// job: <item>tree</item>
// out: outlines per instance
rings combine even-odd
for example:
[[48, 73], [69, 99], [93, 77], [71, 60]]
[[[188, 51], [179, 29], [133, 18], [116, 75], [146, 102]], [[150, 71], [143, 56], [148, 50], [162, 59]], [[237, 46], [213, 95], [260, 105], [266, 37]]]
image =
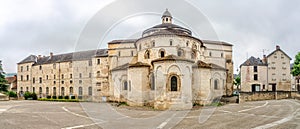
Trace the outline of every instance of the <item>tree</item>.
[[234, 86], [235, 84], [238, 88], [239, 87], [241, 83], [241, 80], [240, 76], [237, 76], [234, 80]]
[[292, 75], [295, 76], [299, 76], [300, 74], [300, 52], [298, 52], [298, 53], [295, 57], [295, 59], [292, 71]]
[[3, 73], [0, 72], [0, 91], [1, 91], [7, 92], [8, 84], [7, 86], [7, 81], [5, 79], [5, 75], [4, 77]]

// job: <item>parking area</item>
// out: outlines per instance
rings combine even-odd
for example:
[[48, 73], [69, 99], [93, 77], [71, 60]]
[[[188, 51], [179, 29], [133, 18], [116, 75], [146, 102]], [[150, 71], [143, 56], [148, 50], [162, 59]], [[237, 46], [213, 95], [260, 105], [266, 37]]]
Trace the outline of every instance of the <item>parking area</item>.
[[185, 128], [263, 128], [300, 128], [300, 104], [298, 100], [270, 100], [268, 101], [264, 101], [248, 102], [240, 104], [230, 104], [218, 107], [206, 106], [202, 108], [182, 111], [159, 111], [148, 109], [147, 110], [130, 108], [122, 108], [113, 106], [109, 103], [93, 103], [89, 102], [77, 103], [56, 102], [34, 101], [0, 101], [0, 122], [1, 128], [28, 128], [35, 129], [40, 128], [55, 129], [90, 128], [96, 128], [113, 129], [118, 128], [129, 129], [151, 129], [174, 128], [178, 129]]

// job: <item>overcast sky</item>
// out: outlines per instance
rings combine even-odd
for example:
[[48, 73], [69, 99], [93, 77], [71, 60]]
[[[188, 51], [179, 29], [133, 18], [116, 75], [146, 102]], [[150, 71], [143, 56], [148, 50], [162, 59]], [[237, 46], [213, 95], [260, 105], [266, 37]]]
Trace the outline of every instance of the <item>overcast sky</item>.
[[[104, 33], [109, 36], [98, 35], [105, 42], [116, 39], [140, 37], [142, 30], [160, 23], [160, 14], [168, 7], [176, 21], [175, 23], [182, 25], [191, 29], [197, 28], [198, 24], [205, 23], [201, 32], [195, 29], [194, 35], [202, 39], [218, 40], [225, 41], [233, 44], [235, 71], [241, 63], [245, 61], [248, 56], [262, 57], [263, 54], [262, 49], [270, 50], [265, 52], [266, 54], [270, 53], [274, 50], [276, 45], [280, 45], [282, 50], [284, 50], [290, 57], [294, 58], [295, 54], [300, 51], [300, 40], [299, 36], [300, 32], [299, 25], [300, 27], [300, 1], [294, 0], [242, 0], [228, 0], [224, 1], [216, 0], [190, 0], [187, 2], [199, 9], [196, 11], [185, 6], [180, 7], [182, 0], [169, 3], [169, 1], [161, 2], [155, 7], [151, 7], [151, 3], [145, 3], [149, 1], [133, 3], [127, 3], [114, 6], [113, 0], [0, 0], [0, 60], [2, 60], [4, 71], [8, 73], [12, 72], [16, 72], [17, 63], [31, 54], [36, 55], [49, 55], [49, 52], [56, 54], [76, 51], [80, 45], [87, 46], [85, 49], [101, 48], [106, 47], [106, 43], [94, 44], [96, 46], [91, 46], [87, 45], [90, 40], [85, 40], [86, 44], [80, 44], [83, 33], [89, 24], [96, 24], [91, 22], [95, 16], [104, 16], [98, 19], [108, 22], [108, 19], [113, 18], [119, 22], [112, 22], [115, 28], [108, 30], [94, 30]], [[144, 7], [145, 11], [139, 15], [130, 16], [125, 20], [118, 19], [117, 14], [126, 14], [126, 7], [134, 9], [136, 6], [137, 15]], [[198, 14], [207, 18], [201, 21], [191, 18]], [[205, 35], [211, 32], [212, 27], [217, 36]], [[189, 9], [194, 12], [186, 13]], [[103, 22], [97, 22], [102, 26]], [[150, 9], [146, 9], [149, 4]], [[209, 24], [204, 20], [208, 20]], [[205, 26], [212, 26], [211, 28]]]

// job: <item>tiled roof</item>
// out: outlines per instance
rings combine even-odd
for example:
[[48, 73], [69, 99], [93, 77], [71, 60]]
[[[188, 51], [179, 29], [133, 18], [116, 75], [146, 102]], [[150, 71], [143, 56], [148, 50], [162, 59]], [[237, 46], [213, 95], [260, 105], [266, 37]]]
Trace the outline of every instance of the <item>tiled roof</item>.
[[40, 57], [40, 58], [36, 56], [32, 55], [31, 55], [20, 62], [18, 64], [24, 63], [35, 62], [34, 65], [48, 64], [51, 63], [64, 62], [78, 60], [88, 60], [92, 58], [93, 57], [104, 57], [108, 56], [107, 49], [99, 49], [95, 50], [84, 51], [69, 53], [56, 55], [50, 56]]
[[194, 61], [189, 59], [184, 58], [177, 56], [173, 55], [169, 55], [158, 59], [153, 60], [152, 63], [154, 62], [163, 61], [185, 61], [194, 63]]
[[243, 66], [265, 66], [268, 64], [264, 63], [263, 62], [261, 59], [253, 57], [252, 55], [251, 57], [242, 64], [241, 63], [240, 67]]

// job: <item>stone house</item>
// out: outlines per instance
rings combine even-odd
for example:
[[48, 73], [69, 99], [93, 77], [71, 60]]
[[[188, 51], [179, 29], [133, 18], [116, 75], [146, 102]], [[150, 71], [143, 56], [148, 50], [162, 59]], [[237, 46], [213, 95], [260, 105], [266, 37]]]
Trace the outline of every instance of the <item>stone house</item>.
[[109, 101], [126, 102], [130, 105], [135, 105], [139, 106], [150, 105], [157, 109], [190, 109], [195, 103], [202, 104], [206, 104], [224, 95], [232, 95], [233, 85], [233, 74], [232, 45], [226, 42], [206, 40], [202, 40], [193, 36], [191, 30], [173, 24], [173, 18], [170, 12], [166, 10], [161, 17], [162, 23], [146, 30], [142, 33], [142, 37], [135, 39], [114, 40], [108, 43], [108, 49], [103, 49], [56, 55], [52, 53], [48, 56], [43, 57], [31, 55], [18, 63], [18, 92], [30, 91], [37, 92], [41, 97], [50, 96], [60, 96], [73, 95], [80, 99], [95, 101]]
[[291, 85], [290, 66], [290, 62], [291, 58], [282, 50], [281, 50], [279, 46], [276, 46], [276, 49], [271, 53], [267, 56], [264, 55], [263, 59], [256, 58], [252, 57], [247, 60], [240, 66], [241, 70], [241, 91], [247, 92], [264, 91], [291, 91]]

